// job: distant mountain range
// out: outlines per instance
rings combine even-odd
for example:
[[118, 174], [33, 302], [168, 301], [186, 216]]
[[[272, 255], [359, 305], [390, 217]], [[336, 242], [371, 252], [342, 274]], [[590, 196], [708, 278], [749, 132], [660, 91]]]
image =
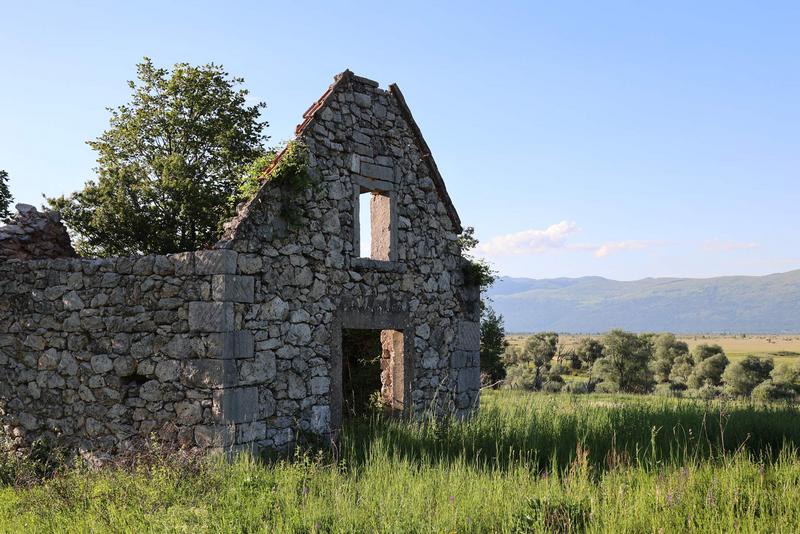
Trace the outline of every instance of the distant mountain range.
[[800, 333], [800, 269], [789, 272], [764, 276], [731, 276], [701, 279], [675, 278], [651, 278], [635, 281], [615, 281], [600, 277], [564, 278], [550, 279], [500, 278], [488, 292], [495, 310], [504, 316], [507, 332], [530, 332], [548, 330], [573, 333], [594, 333], [619, 328], [635, 331], [667, 331], [678, 333]]

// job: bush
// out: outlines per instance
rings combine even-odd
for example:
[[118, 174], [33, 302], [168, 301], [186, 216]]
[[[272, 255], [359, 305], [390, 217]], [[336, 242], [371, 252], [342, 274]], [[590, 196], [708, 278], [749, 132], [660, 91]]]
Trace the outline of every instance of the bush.
[[526, 363], [518, 363], [507, 368], [506, 373], [505, 385], [510, 388], [519, 389], [523, 389], [531, 391], [535, 390], [536, 384], [537, 372], [535, 367]]
[[667, 383], [661, 383], [656, 385], [654, 389], [654, 393], [656, 396], [669, 397], [682, 397], [684, 388], [676, 388], [675, 384]]
[[782, 401], [793, 400], [795, 396], [795, 392], [791, 389], [781, 384], [774, 383], [771, 379], [768, 379], [763, 382], [754, 388], [751, 394], [751, 399], [762, 402]]
[[564, 388], [565, 382], [561, 376], [555, 374], [549, 376], [547, 380], [543, 383], [542, 387], [542, 391], [553, 393], [560, 392]]
[[796, 393], [800, 394], [800, 361], [791, 366], [788, 364], [783, 364], [772, 371], [771, 376], [773, 383], [782, 385], [784, 387], [790, 389]]
[[728, 393], [739, 396], [749, 396], [755, 387], [769, 378], [774, 366], [772, 358], [763, 359], [751, 355], [743, 359], [728, 366], [722, 377], [725, 384], [725, 388]]
[[719, 353], [701, 360], [694, 367], [687, 381], [688, 388], [697, 389], [706, 384], [715, 386], [719, 386], [722, 381], [722, 376], [729, 363], [728, 359], [724, 353]]
[[691, 391], [691, 397], [706, 400], [711, 400], [716, 399], [724, 395], [724, 391], [722, 387], [706, 384], [696, 390]]
[[599, 393], [615, 393], [619, 392], [619, 387], [616, 383], [612, 382], [601, 382], [595, 385], [595, 391]]
[[589, 381], [571, 381], [567, 383], [566, 382], [563, 391], [574, 394], [585, 394], [593, 392], [595, 389], [595, 384]]

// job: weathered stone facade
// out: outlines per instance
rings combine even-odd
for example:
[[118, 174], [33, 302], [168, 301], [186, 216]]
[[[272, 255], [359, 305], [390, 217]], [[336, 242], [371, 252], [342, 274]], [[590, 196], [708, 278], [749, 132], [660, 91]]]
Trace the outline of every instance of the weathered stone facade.
[[[382, 91], [376, 83], [345, 71], [305, 115], [296, 135], [308, 150], [308, 170], [315, 184], [289, 200], [299, 207], [297, 220], [287, 221], [282, 215], [288, 192], [268, 181], [230, 224], [215, 249], [174, 255], [108, 259], [0, 260], [0, 414], [4, 436], [17, 448], [40, 436], [58, 437], [87, 449], [113, 451], [130, 447], [152, 434], [183, 445], [207, 448], [286, 447], [305, 435], [332, 436], [342, 421], [342, 329], [382, 329], [382, 396], [395, 411], [413, 415], [430, 410], [464, 416], [477, 408], [479, 389], [479, 288], [465, 285], [458, 236], [461, 226], [438, 171], [397, 86]], [[372, 257], [359, 258], [359, 194], [371, 192]]]

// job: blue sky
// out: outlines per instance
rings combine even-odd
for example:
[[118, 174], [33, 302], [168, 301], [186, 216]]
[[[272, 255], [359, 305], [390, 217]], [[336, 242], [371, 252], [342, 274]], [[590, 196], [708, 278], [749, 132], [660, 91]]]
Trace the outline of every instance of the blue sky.
[[94, 154], [84, 143], [102, 133], [109, 117], [105, 107], [125, 103], [135, 64], [147, 55], [158, 64], [217, 62], [244, 79], [254, 99], [265, 101], [272, 142], [289, 138], [303, 111], [326, 89], [334, 74], [348, 68], [383, 84], [399, 83], [433, 151], [463, 222], [475, 227], [484, 254], [506, 275], [537, 277], [600, 275], [623, 280], [654, 276], [704, 276], [771, 273], [800, 268], [800, 234], [796, 220], [800, 201], [800, 4], [795, 2], [546, 2], [114, 2], [3, 2], [0, 42], [0, 167], [10, 172], [12, 192], [18, 201], [41, 204], [41, 193], [51, 196], [76, 190], [93, 175]]

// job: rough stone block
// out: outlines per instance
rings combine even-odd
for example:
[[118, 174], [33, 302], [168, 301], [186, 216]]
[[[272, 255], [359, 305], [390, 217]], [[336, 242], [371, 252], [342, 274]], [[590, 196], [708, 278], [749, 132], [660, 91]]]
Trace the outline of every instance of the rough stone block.
[[244, 387], [242, 388], [226, 388], [214, 391], [213, 398], [214, 413], [225, 422], [232, 422], [236, 423], [251, 422], [258, 419], [259, 411], [259, 396], [257, 387]]
[[266, 422], [262, 421], [258, 421], [250, 423], [237, 424], [237, 443], [239, 444], [251, 442], [265, 439], [266, 435]]
[[212, 298], [216, 301], [226, 301], [248, 303], [254, 302], [254, 277], [250, 276], [241, 276], [226, 274], [221, 275], [214, 275], [212, 279]]
[[474, 351], [479, 350], [480, 344], [480, 325], [478, 322], [468, 321], [462, 321], [459, 325], [459, 330], [456, 339], [456, 348], [459, 350]]
[[460, 393], [479, 390], [480, 386], [480, 375], [479, 368], [469, 367], [460, 370], [458, 375], [457, 390]]
[[213, 334], [208, 337], [208, 349], [206, 354], [208, 358], [229, 359], [235, 359], [252, 358], [254, 354], [254, 338], [252, 333], [248, 331], [233, 331], [223, 333]]
[[175, 274], [179, 276], [191, 275], [194, 274], [194, 254], [190, 252], [172, 254], [168, 256], [173, 262]]
[[222, 274], [235, 274], [237, 269], [238, 253], [232, 250], [218, 249], [213, 250], [208, 250], [198, 251], [194, 253], [195, 259], [195, 272], [199, 275]]
[[183, 367], [181, 380], [183, 384], [191, 387], [208, 388], [218, 387], [224, 384], [227, 377], [232, 376], [235, 371], [235, 362], [219, 360], [206, 359], [188, 360]]
[[454, 351], [451, 356], [451, 368], [458, 369], [466, 367], [471, 366], [472, 359], [470, 353], [466, 351]]
[[203, 425], [195, 427], [194, 434], [195, 443], [200, 447], [205, 448], [215, 448], [228, 447], [234, 444], [235, 430], [232, 425], [222, 426], [224, 425]]
[[188, 318], [190, 330], [197, 332], [223, 332], [232, 331], [234, 327], [234, 307], [232, 302], [190, 302], [188, 306], [189, 312]]

